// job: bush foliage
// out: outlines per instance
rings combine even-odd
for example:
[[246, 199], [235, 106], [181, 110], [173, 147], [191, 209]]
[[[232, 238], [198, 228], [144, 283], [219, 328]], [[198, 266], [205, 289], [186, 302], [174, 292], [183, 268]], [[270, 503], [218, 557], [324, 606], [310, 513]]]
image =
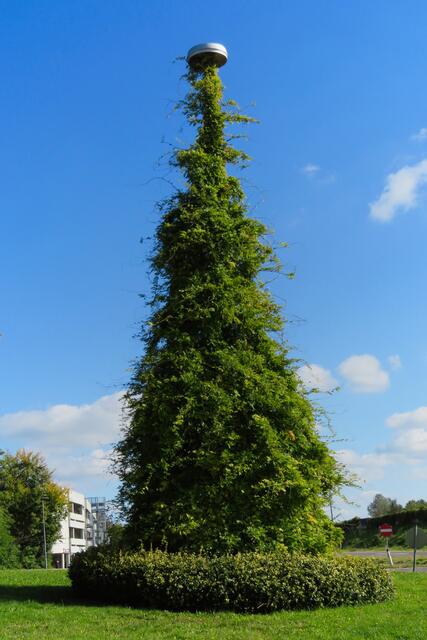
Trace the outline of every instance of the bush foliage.
[[310, 556], [277, 552], [261, 553], [254, 552], [234, 555], [211, 556], [183, 553], [173, 554], [161, 551], [115, 553], [106, 547], [91, 549], [74, 557], [69, 571], [74, 588], [81, 593], [108, 601], [121, 602], [147, 608], [157, 608], [175, 610], [231, 610], [239, 612], [267, 612], [380, 602], [392, 598], [394, 590], [390, 575], [374, 561], [369, 559]]

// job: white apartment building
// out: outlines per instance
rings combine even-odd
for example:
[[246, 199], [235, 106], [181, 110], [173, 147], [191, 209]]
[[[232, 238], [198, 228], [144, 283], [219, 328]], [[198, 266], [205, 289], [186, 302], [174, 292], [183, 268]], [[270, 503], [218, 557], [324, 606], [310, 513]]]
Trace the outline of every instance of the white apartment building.
[[82, 494], [68, 488], [68, 499], [69, 505], [68, 512], [61, 524], [61, 536], [58, 541], [54, 543], [51, 550], [53, 565], [59, 568], [68, 568], [71, 558], [74, 554], [86, 549], [94, 544], [94, 537], [96, 537], [96, 520], [93, 515], [90, 501]]

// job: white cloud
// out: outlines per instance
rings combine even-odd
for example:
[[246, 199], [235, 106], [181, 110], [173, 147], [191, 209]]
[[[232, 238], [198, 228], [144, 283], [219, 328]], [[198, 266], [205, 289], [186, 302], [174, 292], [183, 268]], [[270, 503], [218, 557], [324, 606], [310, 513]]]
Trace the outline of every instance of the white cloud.
[[308, 163], [301, 169], [302, 173], [303, 173], [309, 176], [312, 176], [316, 174], [320, 171], [320, 167], [317, 165], [310, 163]]
[[389, 365], [392, 371], [395, 371], [401, 368], [401, 360], [399, 355], [395, 354], [396, 355], [392, 355], [387, 358]]
[[416, 429], [423, 428], [427, 429], [427, 406], [422, 406], [412, 411], [393, 414], [386, 419], [386, 426], [396, 429]]
[[[359, 453], [350, 449], [346, 449], [336, 452], [335, 457], [351, 471], [359, 477], [359, 482], [367, 489], [366, 496], [370, 492], [388, 495], [393, 491], [392, 495], [398, 494], [400, 502], [403, 503], [416, 495], [421, 482], [427, 479], [427, 405], [410, 412], [393, 414], [386, 421], [386, 425], [395, 429], [392, 440], [385, 445], [378, 446], [373, 453]], [[354, 489], [344, 492], [356, 503], [360, 501], [361, 492]], [[351, 515], [360, 515], [360, 508], [363, 504], [350, 506]], [[344, 504], [344, 517], [351, 517], [346, 509]]]
[[427, 158], [414, 165], [404, 167], [394, 173], [388, 175], [386, 181], [386, 185], [380, 197], [374, 202], [370, 204], [370, 213], [371, 217], [381, 222], [387, 222], [393, 219], [397, 213], [411, 209], [417, 206], [420, 188], [427, 182]]
[[415, 428], [401, 432], [394, 440], [392, 446], [398, 451], [409, 454], [414, 454], [419, 457], [424, 457], [427, 452], [427, 430], [422, 428]]
[[386, 468], [391, 466], [396, 465], [401, 469], [406, 466], [415, 468], [419, 463], [419, 456], [413, 456], [411, 450], [405, 451], [394, 446], [389, 446], [383, 450], [378, 449], [373, 452], [361, 454], [351, 449], [343, 449], [335, 452], [335, 458], [347, 467], [349, 471], [355, 473], [362, 481], [370, 483], [374, 480], [380, 480], [385, 476]]
[[338, 516], [337, 521], [343, 521], [357, 517], [363, 517], [367, 511], [367, 507], [372, 501], [377, 491], [375, 490], [369, 490], [351, 489], [346, 491], [347, 501], [342, 500], [338, 497], [334, 502], [334, 511]]
[[54, 445], [60, 447], [69, 446], [90, 447], [111, 442], [117, 435], [121, 417], [121, 406], [120, 401], [123, 393], [116, 393], [109, 396], [103, 396], [91, 404], [79, 405], [55, 405], [44, 410], [22, 411], [0, 416], [0, 431], [4, 437], [25, 438], [44, 444]]
[[335, 174], [329, 171], [323, 169], [318, 165], [310, 163], [301, 168], [301, 172], [311, 180], [318, 185], [329, 185], [335, 182], [336, 178]]
[[105, 486], [112, 481], [108, 471], [111, 444], [119, 438], [122, 421], [122, 391], [108, 396], [103, 396], [91, 404], [77, 405], [54, 405], [44, 410], [22, 411], [0, 416], [0, 432], [2, 436], [2, 445], [10, 450], [20, 447], [40, 452], [45, 458], [49, 467], [54, 470], [54, 477], [58, 483], [73, 487], [87, 494], [105, 490]]
[[303, 384], [307, 389], [311, 389], [315, 388], [322, 392], [329, 392], [338, 386], [338, 383], [329, 370], [323, 368], [316, 364], [310, 364], [308, 365], [304, 365], [299, 368], [297, 372]]
[[96, 478], [104, 482], [108, 480], [112, 450], [108, 448], [99, 448], [79, 455], [77, 452], [73, 455], [65, 455], [55, 459], [60, 460], [60, 467], [55, 469], [55, 475], [60, 477], [61, 483], [67, 485], [75, 485], [76, 479], [86, 482]]
[[411, 136], [411, 140], [416, 141], [423, 141], [427, 139], [427, 128], [421, 128], [418, 133], [414, 134]]
[[345, 360], [339, 365], [338, 369], [340, 373], [350, 384], [352, 390], [357, 393], [376, 393], [385, 391], [389, 385], [389, 374], [383, 370], [380, 363], [377, 358], [368, 354], [363, 355], [355, 355], [351, 356]]
[[387, 426], [397, 431], [397, 432], [387, 450], [399, 452], [400, 454], [409, 456], [415, 464], [421, 459], [425, 460], [427, 452], [427, 406], [422, 406], [412, 411], [393, 414], [387, 418], [386, 423]]
[[396, 457], [394, 453], [387, 452], [383, 453], [373, 453], [361, 454], [349, 449], [342, 449], [335, 453], [336, 459], [347, 467], [352, 472], [356, 474], [360, 480], [367, 482], [383, 479], [386, 467], [396, 462]]

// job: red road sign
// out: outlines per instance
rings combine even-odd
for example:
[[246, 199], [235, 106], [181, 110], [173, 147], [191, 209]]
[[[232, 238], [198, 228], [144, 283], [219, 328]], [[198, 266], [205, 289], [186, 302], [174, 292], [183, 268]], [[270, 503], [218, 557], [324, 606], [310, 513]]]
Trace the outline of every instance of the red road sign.
[[379, 525], [379, 532], [382, 536], [386, 537], [390, 537], [391, 536], [393, 532], [392, 525], [386, 524], [385, 523]]

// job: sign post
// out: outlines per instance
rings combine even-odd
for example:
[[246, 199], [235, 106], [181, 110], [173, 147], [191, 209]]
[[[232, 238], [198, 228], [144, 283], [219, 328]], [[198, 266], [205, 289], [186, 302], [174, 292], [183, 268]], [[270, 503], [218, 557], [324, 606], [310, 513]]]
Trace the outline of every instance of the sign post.
[[418, 525], [418, 521], [416, 520], [414, 521], [413, 534], [413, 548], [414, 546], [413, 555], [413, 572], [415, 572], [416, 568], [416, 559], [417, 541]]
[[389, 547], [389, 536], [390, 538], [393, 532], [392, 525], [391, 525], [384, 523], [379, 525], [379, 534], [386, 538], [386, 553], [391, 567], [392, 565], [393, 567], [393, 561], [391, 555], [391, 553]]
[[41, 501], [42, 507], [42, 519], [43, 539], [44, 557], [45, 565], [45, 569], [49, 568], [48, 567], [47, 543], [46, 538], [46, 531], [45, 510], [45, 504], [46, 496], [42, 495]]
[[407, 545], [413, 548], [413, 565], [412, 569], [414, 573], [416, 570], [416, 553], [417, 549], [427, 544], [427, 534], [422, 528], [418, 526], [418, 520], [416, 519], [412, 528], [407, 531], [405, 540]]

